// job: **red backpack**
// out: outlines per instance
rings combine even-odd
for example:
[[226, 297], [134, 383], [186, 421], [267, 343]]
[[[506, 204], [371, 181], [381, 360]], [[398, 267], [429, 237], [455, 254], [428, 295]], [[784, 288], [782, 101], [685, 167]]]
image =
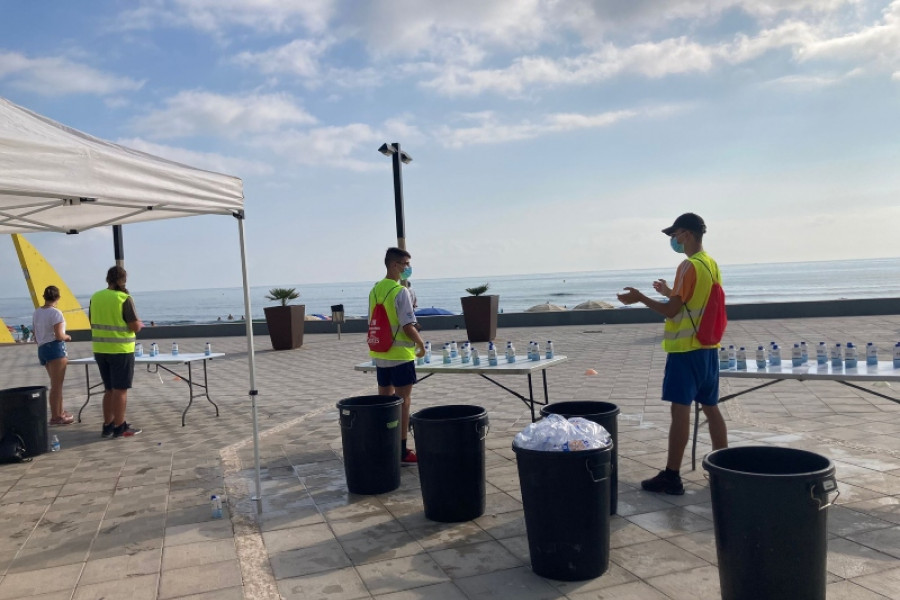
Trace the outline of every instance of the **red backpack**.
[[[374, 295], [374, 289], [372, 295], [375, 301], [373, 310], [369, 321], [367, 341], [370, 350], [379, 353], [387, 352], [392, 346], [396, 333], [392, 331], [387, 311], [383, 303], [392, 295], [396, 288], [392, 288], [380, 302]], [[403, 287], [398, 284], [397, 287]]]
[[717, 345], [721, 341], [727, 326], [727, 316], [724, 290], [720, 284], [716, 282], [709, 267], [702, 260], [690, 261], [696, 266], [698, 261], [709, 271], [712, 279], [712, 287], [698, 328], [692, 317], [689, 309], [685, 306], [694, 329], [698, 341], [705, 346]]

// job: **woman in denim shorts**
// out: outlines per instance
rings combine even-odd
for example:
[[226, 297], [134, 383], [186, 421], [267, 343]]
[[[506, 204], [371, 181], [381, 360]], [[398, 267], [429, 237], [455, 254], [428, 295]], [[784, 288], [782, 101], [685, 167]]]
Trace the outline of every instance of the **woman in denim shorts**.
[[63, 383], [68, 362], [65, 342], [72, 339], [66, 332], [66, 324], [63, 314], [55, 307], [61, 295], [56, 286], [48, 286], [43, 293], [45, 304], [36, 310], [33, 317], [33, 328], [35, 339], [38, 345], [38, 358], [47, 371], [50, 378], [49, 402], [51, 411], [50, 425], [66, 425], [74, 422], [74, 416], [63, 410]]

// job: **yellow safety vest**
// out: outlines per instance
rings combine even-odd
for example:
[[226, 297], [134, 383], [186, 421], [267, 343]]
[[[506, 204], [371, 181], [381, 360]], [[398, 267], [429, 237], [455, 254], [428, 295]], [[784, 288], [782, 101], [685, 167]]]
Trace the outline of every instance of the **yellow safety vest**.
[[106, 289], [97, 292], [91, 297], [90, 306], [90, 315], [93, 352], [103, 354], [122, 354], [133, 353], [136, 337], [122, 317], [123, 306], [130, 295], [119, 291]]
[[369, 296], [369, 305], [368, 314], [371, 319], [377, 298], [382, 301], [387, 313], [391, 330], [394, 334], [394, 340], [390, 349], [386, 352], [376, 352], [370, 350], [369, 355], [374, 358], [403, 361], [412, 361], [416, 360], [415, 349], [415, 344], [406, 334], [400, 324], [395, 302], [396, 296], [405, 288], [396, 281], [389, 279], [383, 279], [375, 285]]
[[693, 293], [690, 299], [673, 318], [665, 320], [662, 348], [668, 353], [677, 353], [706, 348], [717, 348], [718, 344], [709, 346], [703, 345], [696, 339], [696, 332], [700, 324], [712, 286], [714, 277], [716, 282], [721, 283], [721, 275], [717, 264], [705, 251], [701, 251], [688, 258], [692, 263], [696, 274], [696, 281]]

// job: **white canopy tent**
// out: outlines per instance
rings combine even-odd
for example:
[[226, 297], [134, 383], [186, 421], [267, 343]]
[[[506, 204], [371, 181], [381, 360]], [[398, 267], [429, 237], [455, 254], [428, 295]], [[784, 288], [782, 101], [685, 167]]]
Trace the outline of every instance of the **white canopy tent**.
[[244, 231], [243, 186], [239, 178], [190, 167], [99, 139], [73, 129], [0, 98], [0, 234], [51, 232], [73, 234], [90, 228], [188, 216], [217, 214], [235, 217], [238, 224], [246, 323], [256, 476], [256, 499], [260, 498], [260, 479], [254, 350]]

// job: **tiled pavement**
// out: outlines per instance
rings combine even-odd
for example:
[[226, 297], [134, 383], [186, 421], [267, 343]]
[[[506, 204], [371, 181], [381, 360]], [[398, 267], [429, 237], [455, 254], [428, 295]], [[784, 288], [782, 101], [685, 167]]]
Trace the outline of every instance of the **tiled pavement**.
[[[139, 370], [129, 400], [129, 418], [145, 432], [130, 440], [101, 440], [99, 403], [91, 401], [83, 423], [55, 429], [63, 451], [39, 456], [30, 464], [0, 466], [0, 599], [302, 598], [406, 600], [411, 599], [711, 599], [720, 597], [708, 488], [701, 471], [690, 472], [686, 456], [687, 492], [682, 498], [640, 492], [638, 481], [656, 471], [664, 461], [668, 413], [658, 395], [665, 356], [659, 347], [659, 324], [501, 330], [500, 336], [524, 347], [529, 338], [553, 339], [558, 352], [571, 360], [549, 372], [551, 400], [603, 400], [619, 405], [619, 514], [611, 519], [611, 568], [600, 578], [575, 584], [544, 579], [531, 573], [512, 439], [530, 420], [521, 402], [480, 378], [449, 375], [431, 377], [414, 390], [414, 409], [448, 403], [473, 403], [487, 408], [492, 426], [487, 441], [487, 512], [475, 521], [450, 525], [431, 522], [424, 518], [416, 468], [404, 468], [401, 489], [375, 497], [352, 496], [346, 492], [335, 401], [374, 392], [374, 377], [350, 370], [366, 356], [363, 335], [308, 335], [301, 350], [273, 353], [266, 338], [256, 338], [262, 477], [262, 514], [255, 511], [252, 437], [245, 341], [242, 337], [213, 339], [214, 348], [229, 355], [210, 364], [211, 390], [222, 412], [218, 419], [205, 400], [195, 401], [183, 429], [179, 420], [186, 398], [185, 385], [170, 375]], [[732, 444], [767, 444], [809, 449], [834, 460], [841, 496], [829, 512], [828, 599], [900, 598], [900, 405], [831, 382], [784, 382], [723, 404]], [[730, 322], [726, 342], [750, 346], [771, 341], [873, 341], [885, 349], [900, 339], [900, 316]], [[0, 347], [0, 389], [47, 383], [33, 345]], [[84, 399], [84, 369], [70, 366], [65, 388], [67, 409], [74, 413]], [[226, 496], [227, 519], [211, 520], [208, 499], [212, 492]], [[434, 331], [426, 336], [435, 343], [463, 336], [457, 331]], [[724, 380], [723, 391], [747, 388], [753, 381]], [[205, 339], [179, 340], [182, 350], [201, 349]], [[89, 344], [70, 344], [71, 356], [87, 356]], [[524, 392], [525, 377], [502, 381]], [[899, 391], [881, 383], [875, 390], [897, 396]], [[710, 450], [705, 432], [701, 436], [701, 454]]]

